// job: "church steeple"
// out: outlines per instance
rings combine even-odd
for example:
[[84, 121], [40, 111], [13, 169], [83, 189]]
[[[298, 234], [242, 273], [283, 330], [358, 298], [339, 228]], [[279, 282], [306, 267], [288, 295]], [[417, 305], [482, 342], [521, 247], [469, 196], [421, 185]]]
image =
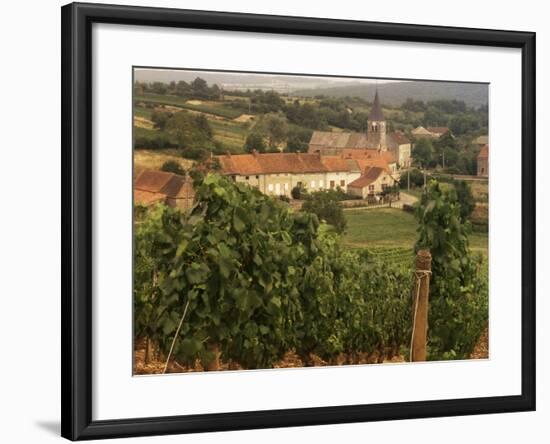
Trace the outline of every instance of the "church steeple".
[[368, 119], [370, 121], [385, 121], [379, 98], [378, 89], [376, 89], [376, 91], [373, 106], [370, 112]]
[[373, 105], [368, 117], [368, 125], [367, 140], [370, 147], [384, 151], [387, 151], [386, 138], [386, 124], [379, 98], [378, 89], [376, 89]]

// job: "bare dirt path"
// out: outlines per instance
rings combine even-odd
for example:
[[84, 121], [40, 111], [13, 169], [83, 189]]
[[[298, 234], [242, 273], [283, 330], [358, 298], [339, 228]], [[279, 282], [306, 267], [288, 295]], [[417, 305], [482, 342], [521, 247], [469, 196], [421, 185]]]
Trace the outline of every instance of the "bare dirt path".
[[489, 356], [488, 331], [488, 327], [486, 327], [474, 349], [470, 356], [471, 359], [487, 359]]

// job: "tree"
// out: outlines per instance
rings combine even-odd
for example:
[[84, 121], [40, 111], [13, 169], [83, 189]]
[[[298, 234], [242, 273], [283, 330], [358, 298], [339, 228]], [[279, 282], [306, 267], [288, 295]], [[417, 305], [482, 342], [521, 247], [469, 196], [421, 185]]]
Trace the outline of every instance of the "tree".
[[318, 218], [333, 226], [338, 233], [343, 233], [345, 230], [347, 225], [343, 210], [335, 191], [333, 190], [325, 190], [312, 193], [308, 196], [302, 207], [302, 211], [310, 212], [317, 215]]
[[433, 106], [432, 107], [431, 102], [424, 114], [423, 122], [424, 126], [446, 126], [448, 122], [447, 116], [440, 110]]
[[173, 115], [166, 123], [165, 129], [174, 139], [177, 143], [178, 147], [183, 150], [182, 154], [186, 157], [193, 159], [198, 159], [207, 156], [209, 152], [215, 150], [216, 146], [213, 140], [213, 133], [205, 117], [201, 115], [196, 116], [185, 111], [181, 111]]
[[266, 146], [264, 141], [264, 137], [258, 132], [251, 132], [246, 138], [244, 146], [244, 150], [250, 154], [254, 149], [258, 152], [262, 153], [266, 151]]
[[161, 171], [168, 172], [176, 174], [183, 176], [185, 176], [186, 172], [185, 171], [182, 167], [180, 163], [174, 160], [166, 160], [161, 167]]
[[195, 120], [191, 114], [185, 111], [181, 111], [174, 114], [166, 123], [166, 129], [174, 138], [177, 142], [180, 149], [192, 144], [193, 138], [196, 131]]
[[195, 117], [195, 122], [198, 130], [204, 134], [208, 139], [212, 139], [213, 135], [213, 132], [211, 127], [207, 119], [204, 114], [197, 114]]
[[161, 131], [165, 129], [167, 121], [172, 117], [172, 113], [159, 111], [154, 111], [151, 115], [151, 120], [154, 124], [154, 128], [161, 130]]
[[191, 87], [193, 96], [197, 98], [209, 98], [208, 84], [207, 83], [203, 78], [198, 77], [196, 78], [191, 83]]
[[285, 151], [290, 152], [307, 152], [312, 133], [313, 131], [309, 129], [305, 128], [298, 127], [294, 127], [289, 130], [287, 136], [287, 145]]
[[286, 121], [284, 118], [276, 114], [270, 114], [265, 116], [264, 123], [268, 138], [268, 146], [271, 148], [276, 148], [278, 144], [284, 141], [287, 134], [288, 129]]
[[420, 187], [424, 185], [424, 175], [419, 169], [413, 168], [407, 173], [402, 173], [400, 177], [399, 183], [400, 189], [404, 190], [408, 189], [409, 179], [411, 187]]
[[414, 144], [413, 155], [413, 159], [416, 164], [425, 168], [430, 166], [432, 162], [433, 158], [433, 146], [431, 140], [426, 138], [421, 138]]

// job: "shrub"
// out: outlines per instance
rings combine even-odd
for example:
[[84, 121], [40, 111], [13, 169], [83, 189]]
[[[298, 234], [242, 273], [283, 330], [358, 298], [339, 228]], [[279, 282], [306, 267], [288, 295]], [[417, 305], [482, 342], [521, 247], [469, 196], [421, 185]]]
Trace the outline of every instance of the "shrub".
[[312, 193], [308, 196], [302, 207], [302, 211], [310, 212], [317, 215], [318, 218], [333, 226], [338, 233], [344, 233], [347, 224], [342, 207], [337, 196], [338, 192], [333, 190], [325, 190]]
[[432, 278], [430, 282], [430, 301], [429, 310], [428, 347], [429, 359], [463, 359], [469, 356], [488, 321], [488, 290], [486, 276], [483, 276], [483, 266], [481, 257], [473, 257], [469, 249], [468, 239], [471, 229], [469, 221], [463, 223], [460, 214], [461, 208], [454, 189], [442, 190], [438, 182], [431, 180], [416, 210], [416, 215], [419, 222], [419, 237], [415, 249], [428, 248], [432, 255]]
[[161, 171], [168, 172], [180, 175], [185, 176], [186, 172], [185, 171], [180, 164], [180, 163], [174, 160], [166, 160], [161, 167]]
[[400, 177], [399, 186], [400, 188], [406, 190], [408, 185], [408, 179], [409, 181], [408, 174], [410, 175], [410, 183], [411, 187], [422, 187], [424, 184], [424, 174], [420, 170], [416, 168], [412, 168], [409, 173], [403, 172]]
[[303, 198], [307, 195], [307, 191], [304, 185], [303, 184], [299, 184], [292, 188], [291, 193], [292, 198], [296, 200], [299, 200]]

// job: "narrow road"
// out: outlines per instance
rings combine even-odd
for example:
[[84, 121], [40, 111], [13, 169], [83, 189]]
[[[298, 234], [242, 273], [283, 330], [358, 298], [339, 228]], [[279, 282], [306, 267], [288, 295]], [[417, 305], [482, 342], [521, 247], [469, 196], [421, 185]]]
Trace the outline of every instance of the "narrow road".
[[419, 199], [415, 196], [402, 191], [401, 190], [399, 194], [400, 196], [400, 200], [395, 202], [392, 202], [392, 207], [395, 208], [399, 208], [401, 209], [405, 204], [407, 205], [411, 205], [415, 204], [418, 200]]

